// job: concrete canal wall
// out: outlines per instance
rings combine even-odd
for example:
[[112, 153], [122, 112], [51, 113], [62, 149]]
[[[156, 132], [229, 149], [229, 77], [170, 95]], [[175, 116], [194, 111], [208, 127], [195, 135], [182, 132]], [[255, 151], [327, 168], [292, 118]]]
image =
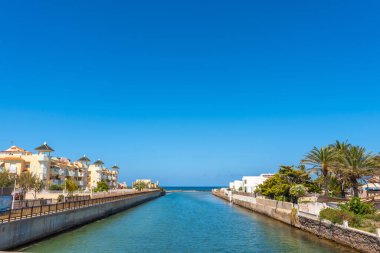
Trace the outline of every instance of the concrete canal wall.
[[154, 191], [120, 200], [71, 210], [25, 219], [8, 222], [0, 224], [0, 250], [5, 250], [15, 248], [20, 246], [52, 235], [76, 227], [80, 226], [105, 217], [135, 206], [161, 196], [161, 191]]
[[213, 191], [214, 195], [240, 206], [267, 216], [316, 235], [319, 237], [327, 239], [357, 250], [370, 253], [378, 252], [380, 253], [380, 238], [374, 234], [348, 227], [344, 227], [338, 224], [333, 224], [327, 221], [321, 221], [316, 217], [299, 214], [292, 204], [293, 203], [243, 196], [234, 194], [230, 197], [219, 191]]

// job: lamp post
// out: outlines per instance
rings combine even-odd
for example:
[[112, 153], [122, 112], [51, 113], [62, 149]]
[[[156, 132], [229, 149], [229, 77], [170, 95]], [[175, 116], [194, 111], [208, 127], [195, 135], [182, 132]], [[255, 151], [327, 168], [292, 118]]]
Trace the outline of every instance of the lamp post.
[[65, 199], [66, 187], [66, 179], [65, 177], [64, 184], [64, 192], [63, 190], [64, 201], [65, 203]]
[[12, 200], [12, 204], [11, 209], [13, 210], [14, 209], [14, 205], [16, 190], [16, 175], [15, 177], [14, 186]]

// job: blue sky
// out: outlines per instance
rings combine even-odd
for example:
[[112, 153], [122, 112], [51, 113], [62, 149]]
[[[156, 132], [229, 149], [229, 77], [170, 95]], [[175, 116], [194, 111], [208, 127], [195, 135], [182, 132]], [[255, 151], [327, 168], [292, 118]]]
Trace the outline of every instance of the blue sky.
[[375, 152], [379, 152], [380, 95], [380, 21], [378, 1], [97, 1], [3, 1], [0, 7], [0, 112], [2, 116], [0, 127], [0, 142], [3, 150], [13, 143], [31, 150], [46, 140], [56, 150], [55, 155], [74, 159], [86, 153], [93, 160], [100, 158], [108, 165], [119, 164], [121, 168], [121, 180], [129, 183], [136, 178], [150, 178], [160, 181], [162, 185], [226, 185], [228, 181], [247, 175], [254, 175], [264, 172], [275, 172], [280, 164], [297, 164], [304, 154], [314, 146], [326, 145], [339, 139], [362, 145]]

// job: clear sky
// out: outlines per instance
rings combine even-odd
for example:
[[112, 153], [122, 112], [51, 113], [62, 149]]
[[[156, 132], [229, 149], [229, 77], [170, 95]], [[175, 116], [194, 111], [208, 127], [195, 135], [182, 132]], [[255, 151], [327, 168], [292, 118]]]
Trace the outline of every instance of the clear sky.
[[128, 183], [137, 178], [151, 178], [165, 185], [223, 185], [244, 175], [256, 175], [263, 172], [275, 172], [280, 164], [297, 164], [304, 154], [314, 146], [326, 145], [339, 139], [362, 145], [375, 152], [380, 151], [380, 1], [206, 1], [202, 0], [180, 1], [63, 1], [2, 1], [0, 5], [0, 145], [3, 150], [13, 143], [30, 150], [46, 141], [56, 150], [55, 155], [75, 159], [85, 154], [94, 160], [100, 158], [109, 166], [118, 163], [121, 168], [121, 180]]

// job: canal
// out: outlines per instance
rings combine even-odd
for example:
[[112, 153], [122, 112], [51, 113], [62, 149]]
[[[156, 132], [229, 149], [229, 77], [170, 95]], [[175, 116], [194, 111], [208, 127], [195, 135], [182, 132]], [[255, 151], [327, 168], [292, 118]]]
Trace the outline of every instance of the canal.
[[261, 215], [254, 213], [230, 204], [214, 196], [209, 192], [173, 192], [163, 197], [107, 218], [65, 233], [55, 236], [22, 249], [22, 251], [33, 252], [178, 252], [324, 252], [350, 252], [348, 249], [328, 241], [322, 240], [317, 237]]

